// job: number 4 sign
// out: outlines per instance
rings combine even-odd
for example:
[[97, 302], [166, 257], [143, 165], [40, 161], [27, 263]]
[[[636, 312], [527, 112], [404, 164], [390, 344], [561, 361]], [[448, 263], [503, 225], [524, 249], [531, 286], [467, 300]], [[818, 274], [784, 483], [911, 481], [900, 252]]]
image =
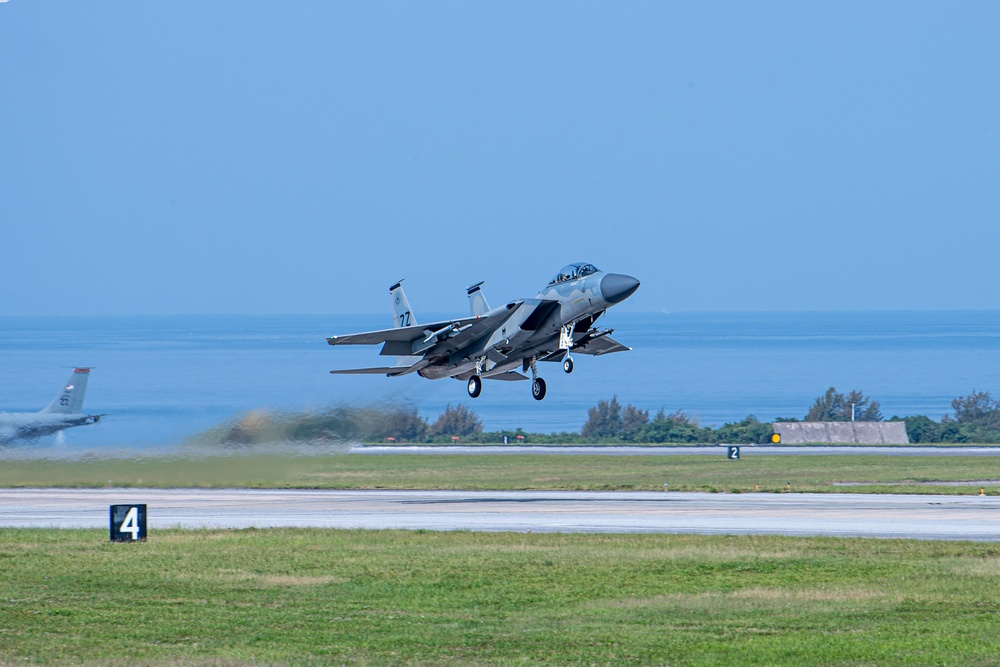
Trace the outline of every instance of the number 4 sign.
[[136, 505], [110, 505], [110, 538], [112, 542], [123, 542], [146, 541], [147, 506], [143, 504]]

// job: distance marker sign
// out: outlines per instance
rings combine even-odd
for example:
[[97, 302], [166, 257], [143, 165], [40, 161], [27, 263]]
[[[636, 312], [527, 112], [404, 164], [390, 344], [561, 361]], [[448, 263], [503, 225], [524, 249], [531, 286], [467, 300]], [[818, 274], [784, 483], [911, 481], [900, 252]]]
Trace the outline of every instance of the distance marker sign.
[[143, 504], [123, 505], [110, 505], [110, 538], [112, 542], [125, 542], [146, 541], [147, 533], [147, 506]]

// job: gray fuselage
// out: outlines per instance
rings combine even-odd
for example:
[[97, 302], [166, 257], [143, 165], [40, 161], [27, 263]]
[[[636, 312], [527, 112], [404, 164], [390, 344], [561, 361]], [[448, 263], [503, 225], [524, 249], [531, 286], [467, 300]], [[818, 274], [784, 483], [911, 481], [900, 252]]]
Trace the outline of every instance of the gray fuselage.
[[451, 354], [434, 359], [430, 365], [420, 370], [418, 374], [431, 379], [459, 376], [464, 373], [475, 371], [478, 358], [485, 356], [488, 360], [482, 370], [497, 372], [523, 366], [526, 360], [547, 356], [558, 349], [558, 340], [564, 327], [582, 328], [576, 333], [579, 338], [610, 307], [631, 295], [640, 284], [636, 279], [620, 274], [610, 274], [598, 271], [587, 276], [548, 284], [534, 299], [527, 299], [511, 310], [505, 322], [491, 334]]

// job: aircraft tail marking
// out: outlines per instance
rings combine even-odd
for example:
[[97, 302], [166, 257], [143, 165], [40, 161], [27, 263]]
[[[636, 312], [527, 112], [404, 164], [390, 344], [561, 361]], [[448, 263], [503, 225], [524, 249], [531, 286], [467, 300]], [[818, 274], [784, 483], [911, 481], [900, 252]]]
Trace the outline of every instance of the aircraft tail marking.
[[402, 278], [389, 288], [394, 316], [394, 326], [399, 328], [416, 325], [417, 321], [413, 313], [407, 298], [403, 290], [402, 285]]
[[[390, 292], [394, 317], [394, 326], [397, 328], [403, 328], [417, 325], [418, 323], [413, 313], [407, 298], [403, 290], [402, 285], [403, 279], [401, 279], [390, 287]], [[397, 364], [396, 368], [400, 371], [411, 367], [418, 362], [422, 358], [419, 356], [396, 356]]]
[[66, 384], [49, 405], [40, 412], [44, 413], [67, 414], [82, 414], [83, 403], [90, 371], [92, 369], [85, 367], [74, 369]]

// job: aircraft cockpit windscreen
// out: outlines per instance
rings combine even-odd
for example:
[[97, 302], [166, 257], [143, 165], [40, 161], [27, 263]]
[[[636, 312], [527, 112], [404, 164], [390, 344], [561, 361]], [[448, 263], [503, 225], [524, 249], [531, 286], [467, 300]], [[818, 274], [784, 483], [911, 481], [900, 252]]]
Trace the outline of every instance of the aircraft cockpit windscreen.
[[599, 270], [591, 264], [571, 264], [562, 268], [556, 276], [548, 284], [553, 285], [574, 280], [588, 276], [598, 272]]

